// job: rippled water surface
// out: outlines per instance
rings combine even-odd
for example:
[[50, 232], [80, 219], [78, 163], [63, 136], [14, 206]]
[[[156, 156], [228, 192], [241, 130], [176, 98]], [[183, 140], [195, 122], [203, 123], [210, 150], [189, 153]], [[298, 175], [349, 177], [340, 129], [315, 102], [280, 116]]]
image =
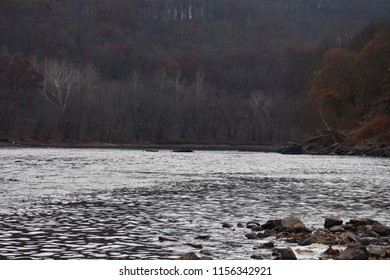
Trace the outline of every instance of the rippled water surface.
[[[192, 153], [173, 153], [169, 151], [149, 152], [134, 150], [92, 149], [21, 149], [1, 148], [0, 153], [0, 257], [9, 259], [28, 258], [65, 258], [164, 259], [177, 258], [180, 254], [191, 251], [201, 252], [219, 259], [248, 259], [253, 253], [253, 242], [244, 236], [248, 229], [236, 226], [255, 219], [263, 223], [270, 219], [294, 215], [299, 216], [308, 227], [322, 227], [324, 215], [336, 214], [345, 219], [361, 217], [370, 217], [390, 225], [390, 160], [378, 158], [292, 155], [283, 155], [271, 153], [204, 151]], [[232, 229], [222, 228], [224, 221], [233, 224]]]

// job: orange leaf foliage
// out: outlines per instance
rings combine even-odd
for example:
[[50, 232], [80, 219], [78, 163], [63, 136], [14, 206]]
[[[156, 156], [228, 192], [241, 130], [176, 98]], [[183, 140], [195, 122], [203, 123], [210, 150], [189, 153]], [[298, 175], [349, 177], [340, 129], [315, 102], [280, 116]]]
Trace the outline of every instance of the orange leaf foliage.
[[360, 140], [364, 140], [390, 131], [390, 115], [380, 115], [363, 123], [361, 127], [355, 131], [354, 136], [355, 139]]

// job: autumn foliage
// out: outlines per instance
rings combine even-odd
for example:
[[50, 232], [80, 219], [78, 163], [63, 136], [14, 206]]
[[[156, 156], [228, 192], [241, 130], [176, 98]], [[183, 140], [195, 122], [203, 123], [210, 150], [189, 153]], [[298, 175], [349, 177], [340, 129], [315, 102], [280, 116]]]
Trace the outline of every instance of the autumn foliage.
[[362, 124], [354, 133], [354, 138], [358, 140], [364, 140], [375, 137], [381, 136], [387, 134], [387, 138], [389, 136], [390, 132], [390, 115], [381, 115], [367, 121]]
[[[330, 49], [324, 54], [320, 68], [314, 74], [310, 90], [310, 98], [315, 101], [317, 108], [317, 114], [322, 113], [322, 120], [319, 121], [319, 125], [326, 121], [333, 128], [342, 130], [359, 128], [360, 119], [369, 119], [373, 115], [379, 115], [379, 117], [374, 118], [364, 123], [355, 133], [355, 138], [360, 140], [379, 135], [388, 128], [388, 117], [390, 105], [390, 96], [388, 88], [388, 84], [390, 73], [390, 24], [385, 25], [378, 25], [374, 28], [370, 27], [371, 36], [366, 36], [366, 42], [360, 42], [360, 47], [357, 48], [352, 42], [350, 48], [346, 47], [339, 47]], [[355, 38], [359, 38], [358, 34]]]

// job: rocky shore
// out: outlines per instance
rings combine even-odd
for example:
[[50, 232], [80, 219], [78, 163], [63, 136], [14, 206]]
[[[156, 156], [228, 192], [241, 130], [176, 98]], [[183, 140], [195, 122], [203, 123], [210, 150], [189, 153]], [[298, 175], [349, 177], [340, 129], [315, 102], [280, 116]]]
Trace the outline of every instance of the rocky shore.
[[301, 154], [318, 155], [338, 155], [359, 156], [382, 157], [390, 157], [390, 146], [384, 146], [386, 145], [378, 146], [349, 146], [344, 144], [336, 143], [329, 145], [323, 145], [312, 142], [302, 144], [293, 142], [287, 144], [283, 147], [278, 150], [279, 153], [284, 154], [293, 154], [297, 155]]
[[[325, 217], [324, 228], [309, 229], [298, 217], [287, 217], [282, 219], [268, 220], [265, 224], [258, 221], [249, 221], [245, 225], [241, 223], [237, 224], [237, 228], [246, 227], [247, 232], [244, 236], [248, 239], [253, 240], [253, 253], [250, 258], [255, 259], [293, 260], [302, 259], [315, 259], [326, 260], [330, 259], [341, 260], [377, 260], [390, 259], [390, 228], [387, 226], [375, 220], [367, 218], [352, 219], [345, 223], [338, 217], [333, 216]], [[201, 256], [191, 252], [181, 256], [180, 259], [185, 260], [212, 259], [210, 256]], [[221, 226], [227, 230], [234, 230], [234, 224], [223, 223]]]

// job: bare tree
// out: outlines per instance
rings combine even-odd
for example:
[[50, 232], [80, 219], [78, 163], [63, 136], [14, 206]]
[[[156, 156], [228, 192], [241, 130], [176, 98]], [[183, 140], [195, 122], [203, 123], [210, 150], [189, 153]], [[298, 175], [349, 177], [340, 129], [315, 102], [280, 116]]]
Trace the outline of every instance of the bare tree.
[[58, 120], [61, 121], [63, 115], [68, 105], [70, 100], [70, 96], [75, 93], [81, 79], [80, 71], [71, 65], [63, 61], [62, 62], [52, 59], [47, 59], [44, 63], [43, 76], [44, 74], [44, 85], [42, 93], [48, 102], [49, 102], [55, 107], [58, 112]]

